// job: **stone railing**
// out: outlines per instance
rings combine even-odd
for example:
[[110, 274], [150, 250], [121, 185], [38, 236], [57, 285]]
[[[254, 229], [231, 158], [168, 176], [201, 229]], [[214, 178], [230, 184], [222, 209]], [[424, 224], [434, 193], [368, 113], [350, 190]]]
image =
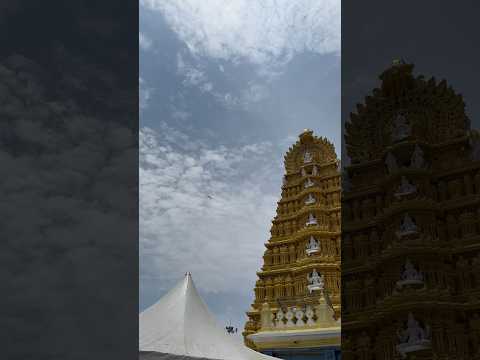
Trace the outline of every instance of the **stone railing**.
[[276, 330], [309, 328], [324, 327], [334, 327], [339, 325], [339, 320], [334, 320], [334, 312], [332, 308], [325, 303], [325, 301], [321, 301], [318, 305], [308, 305], [304, 307], [293, 306], [271, 309], [267, 303], [263, 304], [261, 312], [261, 331], [269, 331]]

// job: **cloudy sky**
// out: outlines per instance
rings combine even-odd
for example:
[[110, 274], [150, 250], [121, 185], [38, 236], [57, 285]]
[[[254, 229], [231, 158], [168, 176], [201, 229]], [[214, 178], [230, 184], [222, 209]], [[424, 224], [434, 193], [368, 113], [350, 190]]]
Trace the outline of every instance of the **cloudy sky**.
[[244, 314], [253, 298], [253, 287], [259, 268], [280, 192], [284, 153], [304, 128], [312, 128], [316, 134], [329, 137], [340, 150], [340, 0], [183, 0], [142, 0], [140, 12], [140, 311], [152, 304], [189, 271], [212, 311], [222, 323], [231, 321], [233, 325], [243, 328]]

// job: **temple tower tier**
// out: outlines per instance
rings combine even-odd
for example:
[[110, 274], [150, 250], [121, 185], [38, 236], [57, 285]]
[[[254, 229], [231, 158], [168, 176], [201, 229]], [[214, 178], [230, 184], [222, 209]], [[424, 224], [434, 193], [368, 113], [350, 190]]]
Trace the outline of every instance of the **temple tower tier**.
[[297, 142], [289, 149], [284, 159], [286, 172], [283, 183], [281, 198], [278, 203], [276, 215], [272, 222], [271, 237], [265, 245], [264, 261], [255, 286], [255, 299], [248, 314], [248, 318], [243, 335], [247, 346], [270, 355], [284, 356], [292, 359], [298, 354], [304, 358], [318, 359], [320, 354], [328, 354], [330, 359], [339, 358], [341, 305], [340, 294], [341, 280], [340, 263], [340, 204], [341, 200], [339, 163], [333, 145], [327, 139], [314, 136], [312, 131], [307, 129], [301, 133]]

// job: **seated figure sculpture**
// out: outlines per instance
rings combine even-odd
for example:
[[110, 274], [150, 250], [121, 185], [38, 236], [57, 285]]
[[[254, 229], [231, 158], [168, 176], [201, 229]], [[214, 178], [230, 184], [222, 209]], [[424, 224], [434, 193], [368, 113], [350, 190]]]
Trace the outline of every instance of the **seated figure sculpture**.
[[309, 241], [307, 244], [306, 251], [307, 255], [310, 255], [319, 251], [320, 249], [319, 242], [312, 236], [311, 235]]
[[305, 200], [305, 204], [308, 205], [314, 204], [316, 201], [315, 197], [314, 197], [310, 192]]
[[312, 213], [310, 213], [308, 219], [306, 223], [306, 226], [315, 225], [319, 224], [318, 223], [317, 220]]
[[304, 177], [307, 175], [305, 168], [302, 167], [301, 170], [301, 176]]
[[311, 187], [315, 184], [313, 182], [309, 177], [306, 182], [305, 180], [304, 187], [307, 188]]
[[420, 285], [424, 283], [423, 280], [423, 274], [418, 271], [417, 271], [412, 263], [408, 258], [405, 263], [404, 270], [401, 275], [401, 279], [397, 282], [397, 286], [398, 288], [402, 288], [403, 286], [412, 285]]
[[400, 198], [400, 197], [415, 193], [417, 190], [416, 186], [410, 183], [405, 176], [401, 176], [401, 182], [395, 193], [395, 197]]
[[311, 154], [307, 151], [304, 153], [304, 159], [303, 157], [304, 163], [308, 163], [312, 162], [313, 159]]
[[417, 233], [417, 226], [407, 212], [404, 217], [401, 223], [399, 231], [396, 232], [397, 238], [401, 238], [408, 235], [412, 235]]
[[406, 328], [399, 329], [397, 332], [399, 343], [396, 347], [402, 358], [406, 358], [406, 354], [412, 352], [430, 348], [431, 344], [430, 339], [430, 331], [428, 325], [425, 329], [421, 327], [417, 320], [414, 317], [412, 313], [409, 313]]
[[396, 114], [396, 116], [394, 120], [394, 126], [393, 130], [392, 137], [394, 141], [400, 141], [410, 136], [411, 131], [411, 127], [410, 126], [407, 122], [407, 120], [405, 116], [402, 112]]
[[310, 293], [311, 293], [316, 290], [323, 290], [324, 288], [324, 276], [319, 274], [318, 273], [315, 268], [312, 273], [307, 275], [308, 283], [308, 289]]

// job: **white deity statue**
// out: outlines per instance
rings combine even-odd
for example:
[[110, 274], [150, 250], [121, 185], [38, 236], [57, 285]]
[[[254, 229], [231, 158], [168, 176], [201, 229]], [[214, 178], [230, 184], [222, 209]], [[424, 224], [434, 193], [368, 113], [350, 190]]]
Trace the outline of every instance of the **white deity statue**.
[[401, 288], [406, 285], [420, 285], [424, 283], [423, 280], [423, 274], [418, 271], [417, 271], [412, 263], [408, 258], [405, 263], [404, 269], [401, 275], [401, 279], [396, 283], [398, 288]]
[[398, 170], [398, 167], [396, 159], [393, 154], [392, 154], [389, 152], [386, 157], [385, 163], [390, 174], [393, 173]]
[[427, 325], [425, 329], [421, 327], [417, 320], [414, 317], [412, 313], [409, 313], [406, 328], [400, 328], [397, 332], [399, 343], [396, 348], [404, 359], [407, 353], [421, 350], [430, 348], [430, 330]]
[[304, 187], [307, 188], [311, 187], [315, 184], [313, 182], [309, 177], [306, 182], [305, 180]]
[[304, 159], [303, 157], [304, 163], [309, 163], [313, 161], [312, 154], [311, 156], [310, 152], [306, 151], [304, 154]]
[[309, 241], [307, 244], [306, 251], [307, 255], [310, 255], [319, 251], [320, 250], [319, 241], [317, 240], [312, 236], [311, 235]]
[[308, 289], [310, 293], [314, 291], [315, 290], [323, 290], [324, 288], [324, 276], [319, 274], [318, 273], [315, 268], [312, 273], [308, 275], [307, 274], [308, 284]]
[[405, 116], [402, 112], [396, 114], [396, 116], [393, 123], [393, 130], [392, 137], [394, 141], [400, 141], [410, 136], [411, 132], [411, 128], [409, 124], [408, 125], [407, 120]]
[[314, 204], [316, 201], [315, 197], [314, 197], [310, 192], [305, 200], [305, 204], [308, 205]]
[[397, 231], [397, 236], [400, 238], [404, 236], [413, 234], [417, 233], [417, 226], [407, 212], [401, 222], [399, 231]]
[[417, 144], [415, 147], [413, 154], [412, 154], [410, 166], [417, 169], [420, 169], [425, 167], [425, 161], [423, 156], [423, 152], [421, 148]]
[[301, 170], [301, 176], [304, 177], [307, 175], [305, 168], [302, 167]]
[[306, 226], [312, 225], [316, 225], [318, 224], [317, 220], [313, 214], [311, 213], [310, 212], [308, 219], [306, 223]]
[[314, 165], [312, 170], [312, 174], [313, 176], [317, 176], [318, 174], [318, 170], [316, 166]]
[[280, 328], [285, 326], [284, 322], [283, 321], [285, 314], [281, 308], [277, 311], [276, 315], [276, 319], [275, 324], [276, 327], [280, 327]]
[[401, 176], [401, 183], [397, 189], [396, 193], [394, 194], [397, 198], [414, 193], [418, 190], [417, 189], [416, 186], [410, 183], [405, 176]]

